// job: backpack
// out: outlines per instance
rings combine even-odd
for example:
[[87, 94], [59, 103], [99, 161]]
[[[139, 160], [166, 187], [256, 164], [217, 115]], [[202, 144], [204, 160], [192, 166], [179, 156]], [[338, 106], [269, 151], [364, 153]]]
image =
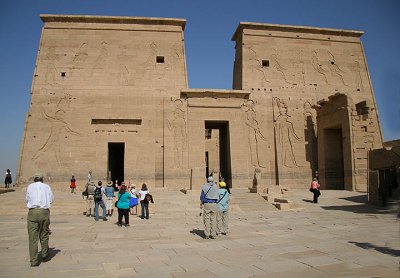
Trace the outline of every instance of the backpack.
[[102, 195], [101, 188], [97, 188], [97, 186], [94, 192], [94, 200], [96, 201], [100, 201], [102, 199]]

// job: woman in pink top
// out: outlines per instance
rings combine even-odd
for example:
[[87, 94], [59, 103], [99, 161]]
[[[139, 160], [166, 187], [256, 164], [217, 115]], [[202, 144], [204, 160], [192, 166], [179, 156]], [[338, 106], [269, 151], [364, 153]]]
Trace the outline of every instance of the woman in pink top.
[[313, 203], [318, 203], [318, 197], [321, 195], [319, 190], [320, 186], [317, 180], [317, 178], [314, 178], [312, 182], [311, 181], [310, 192], [312, 192], [314, 196], [313, 201]]

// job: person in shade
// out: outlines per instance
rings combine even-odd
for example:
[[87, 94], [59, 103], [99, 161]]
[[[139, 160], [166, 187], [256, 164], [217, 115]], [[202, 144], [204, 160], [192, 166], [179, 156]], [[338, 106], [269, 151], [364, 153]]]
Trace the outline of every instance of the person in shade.
[[217, 214], [217, 235], [227, 235], [228, 231], [229, 217], [229, 209], [230, 195], [226, 184], [223, 180], [222, 182], [219, 182], [219, 198], [217, 202], [219, 210]]
[[30, 263], [31, 267], [35, 267], [39, 265], [40, 261], [38, 257], [38, 242], [40, 239], [42, 263], [50, 260], [49, 249], [49, 237], [50, 231], [49, 227], [50, 223], [50, 207], [54, 200], [54, 197], [51, 189], [49, 185], [44, 183], [42, 174], [39, 173], [34, 175], [34, 182], [29, 185], [26, 192], [26, 203], [28, 210], [29, 208], [27, 219], [27, 225], [29, 241], [29, 245]]
[[219, 198], [219, 193], [217, 185], [216, 185], [212, 176], [207, 178], [207, 182], [203, 184], [200, 197], [201, 206], [203, 209], [203, 219], [205, 230], [204, 229], [205, 238], [207, 239], [211, 238], [212, 239], [216, 238], [217, 227], [216, 222], [216, 216], [218, 212], [218, 206], [217, 202]]
[[127, 192], [127, 188], [126, 188], [125, 184], [122, 184], [119, 191], [118, 196], [117, 206], [118, 210], [118, 220], [117, 224], [120, 228], [122, 225], [122, 219], [124, 216], [125, 222], [125, 227], [129, 227], [130, 226], [129, 221], [129, 213], [130, 209], [129, 205], [131, 196], [129, 192]]
[[5, 188], [10, 188], [10, 187], [12, 183], [12, 175], [10, 169], [7, 169], [6, 171], [5, 182], [4, 180], [5, 186]]

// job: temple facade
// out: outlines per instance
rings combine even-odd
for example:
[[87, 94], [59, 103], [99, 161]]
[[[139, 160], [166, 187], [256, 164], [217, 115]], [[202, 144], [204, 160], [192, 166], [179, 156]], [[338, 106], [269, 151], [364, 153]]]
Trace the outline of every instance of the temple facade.
[[18, 183], [28, 182], [36, 172], [42, 172], [53, 184], [64, 183], [73, 175], [83, 181], [91, 169], [96, 180], [123, 180], [140, 184], [144, 182], [153, 187], [198, 189], [208, 175], [226, 179], [230, 187], [252, 187], [256, 176], [260, 187], [283, 186], [290, 188], [308, 188], [312, 177], [318, 177], [324, 189], [367, 190], [367, 155], [369, 150], [382, 147], [382, 139], [376, 107], [365, 56], [360, 38], [363, 33], [359, 31], [241, 22], [231, 38], [235, 43], [232, 90], [188, 88], [184, 39], [185, 19], [94, 16], [40, 15], [44, 22], [31, 89], [31, 103], [26, 119], [20, 154]]

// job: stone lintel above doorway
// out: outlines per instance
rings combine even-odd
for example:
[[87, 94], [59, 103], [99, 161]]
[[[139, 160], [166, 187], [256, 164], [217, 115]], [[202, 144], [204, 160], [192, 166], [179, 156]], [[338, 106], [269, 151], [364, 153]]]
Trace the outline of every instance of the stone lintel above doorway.
[[214, 99], [221, 98], [232, 98], [245, 99], [249, 99], [250, 93], [250, 92], [242, 90], [237, 90], [215, 89], [182, 89], [181, 92], [181, 98], [216, 98]]

